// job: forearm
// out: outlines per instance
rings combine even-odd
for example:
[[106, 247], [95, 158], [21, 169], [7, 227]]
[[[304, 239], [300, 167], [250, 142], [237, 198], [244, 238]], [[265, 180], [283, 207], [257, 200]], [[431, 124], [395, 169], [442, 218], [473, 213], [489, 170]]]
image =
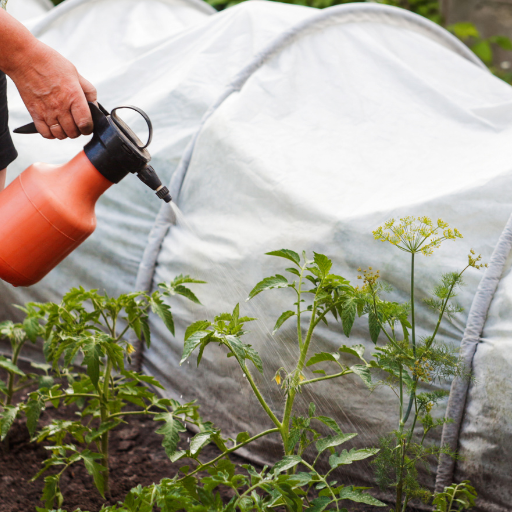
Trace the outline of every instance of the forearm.
[[41, 43], [19, 22], [2, 9], [0, 9], [0, 69], [10, 76], [16, 73], [16, 71], [26, 66], [30, 56], [34, 53]]
[[6, 169], [2, 169], [1, 171], [0, 169], [0, 191], [2, 191], [4, 189], [5, 185], [6, 173]]

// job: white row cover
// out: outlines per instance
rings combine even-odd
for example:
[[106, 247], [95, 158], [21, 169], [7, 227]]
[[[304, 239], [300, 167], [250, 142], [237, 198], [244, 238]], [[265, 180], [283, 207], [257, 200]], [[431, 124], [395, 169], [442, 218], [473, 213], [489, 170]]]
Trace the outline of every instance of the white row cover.
[[53, 7], [53, 3], [49, 0], [9, 0], [7, 6], [7, 11], [19, 21], [24, 22], [44, 15]]
[[[150, 289], [182, 272], [211, 281], [195, 288], [204, 308], [176, 299], [172, 304], [178, 332], [173, 339], [158, 320], [152, 318], [152, 347], [145, 352], [144, 369], [164, 382], [170, 397], [199, 400], [203, 414], [232, 435], [247, 430], [253, 434], [270, 425], [233, 360], [217, 347], [208, 347], [199, 369], [193, 364], [180, 366], [184, 330], [191, 321], [233, 309], [240, 301], [242, 313], [258, 317], [246, 338], [260, 353], [267, 369], [257, 379], [276, 412], [281, 413], [284, 394], [271, 378], [280, 366], [290, 369], [295, 349], [292, 322], [272, 337], [274, 320], [295, 301], [287, 290], [273, 290], [246, 304], [247, 292], [264, 276], [284, 272], [285, 262], [262, 254], [281, 248], [322, 252], [333, 259], [335, 272], [355, 281], [358, 266], [379, 268], [384, 279], [394, 285], [397, 301], [406, 299], [408, 259], [394, 248], [374, 241], [370, 232], [390, 218], [411, 215], [439, 216], [463, 233], [464, 240], [447, 243], [434, 256], [417, 260], [419, 334], [433, 330], [434, 318], [421, 302], [431, 291], [441, 273], [464, 267], [470, 247], [489, 259], [512, 211], [512, 89], [489, 73], [465, 47], [440, 28], [403, 10], [372, 4], [350, 4], [322, 11], [271, 2], [248, 2], [209, 17], [207, 9], [184, 0], [68, 0], [31, 26], [37, 35], [70, 58], [98, 88], [100, 102], [108, 108], [131, 103], [145, 110], [154, 122], [153, 165], [169, 186], [190, 227], [173, 226], [173, 212], [132, 176], [112, 188], [98, 201], [98, 231], [37, 286], [19, 290], [2, 283], [0, 304], [9, 318], [16, 314], [10, 303], [56, 300], [72, 285], [99, 288], [114, 294], [140, 288]], [[481, 496], [479, 510], [510, 510], [512, 479], [508, 465], [512, 453], [512, 407], [508, 398], [512, 360], [505, 356], [511, 327], [506, 303], [512, 295], [502, 281], [474, 363], [477, 380], [471, 385], [460, 442], [465, 461], [457, 465], [455, 478], [470, 478]], [[349, 377], [342, 381], [329, 381], [303, 391], [301, 408], [314, 399], [319, 413], [336, 417], [345, 432], [358, 432], [357, 446], [377, 445], [378, 437], [396, 428], [396, 398], [384, 387], [370, 394], [358, 379]], [[63, 142], [16, 135], [20, 157], [9, 172], [10, 180], [35, 160], [57, 163], [68, 160], [85, 144], [84, 139]], [[334, 322], [319, 329], [311, 352], [333, 351], [342, 344], [363, 343], [373, 350], [363, 318], [348, 341]], [[456, 347], [460, 344], [467, 319], [466, 312], [443, 326], [442, 339]], [[483, 273], [470, 268], [458, 300], [468, 311]], [[10, 93], [11, 127], [29, 122], [26, 112], [13, 87]], [[350, 466], [346, 474], [353, 481], [374, 484], [370, 466], [362, 462]], [[248, 455], [271, 462], [278, 454], [277, 443], [267, 442], [253, 448]], [[423, 475], [424, 482], [433, 488], [434, 476]], [[435, 413], [443, 416], [445, 403]]]

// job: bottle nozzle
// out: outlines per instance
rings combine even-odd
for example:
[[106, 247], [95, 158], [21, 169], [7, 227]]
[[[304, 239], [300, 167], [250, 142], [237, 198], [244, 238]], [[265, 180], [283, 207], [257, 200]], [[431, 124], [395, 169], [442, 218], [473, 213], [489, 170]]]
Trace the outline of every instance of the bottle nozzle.
[[158, 176], [155, 171], [152, 167], [148, 165], [137, 173], [137, 177], [150, 188], [156, 191], [156, 195], [167, 203], [171, 202], [172, 198], [167, 187], [163, 186]]

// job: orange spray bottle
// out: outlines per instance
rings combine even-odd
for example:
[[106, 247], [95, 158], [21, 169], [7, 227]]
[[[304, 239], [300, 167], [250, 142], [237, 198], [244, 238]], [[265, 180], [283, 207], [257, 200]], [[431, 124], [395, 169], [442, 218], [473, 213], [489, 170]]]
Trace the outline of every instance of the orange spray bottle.
[[[81, 152], [66, 164], [58, 165], [35, 163], [18, 176], [0, 195], [0, 278], [16, 286], [30, 286], [40, 280], [94, 232], [96, 226], [95, 205], [97, 200], [107, 189], [130, 173], [137, 174], [140, 180], [155, 191], [157, 196], [167, 202], [172, 200], [167, 188], [163, 186], [155, 171], [148, 164], [151, 158], [147, 149], [152, 137], [151, 121], [142, 110], [131, 106], [115, 108], [110, 114], [100, 105], [89, 103], [94, 123], [93, 137]], [[148, 123], [149, 135], [147, 143], [143, 144], [135, 134], [118, 115], [117, 110], [127, 108], [137, 111]], [[16, 130], [15, 133], [37, 133], [36, 126], [32, 123]]]

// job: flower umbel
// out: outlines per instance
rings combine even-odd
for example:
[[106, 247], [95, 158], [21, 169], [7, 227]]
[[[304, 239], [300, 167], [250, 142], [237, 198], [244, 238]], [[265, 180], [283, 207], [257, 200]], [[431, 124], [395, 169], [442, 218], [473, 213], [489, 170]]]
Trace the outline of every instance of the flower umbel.
[[433, 254], [434, 249], [438, 249], [444, 240], [454, 240], [462, 237], [461, 233], [455, 228], [451, 229], [448, 224], [441, 219], [434, 223], [429, 217], [417, 217], [409, 216], [400, 219], [398, 223], [392, 218], [383, 225], [376, 229], [373, 233], [375, 239], [384, 242], [389, 242], [402, 250], [413, 254], [421, 252], [425, 257]]

